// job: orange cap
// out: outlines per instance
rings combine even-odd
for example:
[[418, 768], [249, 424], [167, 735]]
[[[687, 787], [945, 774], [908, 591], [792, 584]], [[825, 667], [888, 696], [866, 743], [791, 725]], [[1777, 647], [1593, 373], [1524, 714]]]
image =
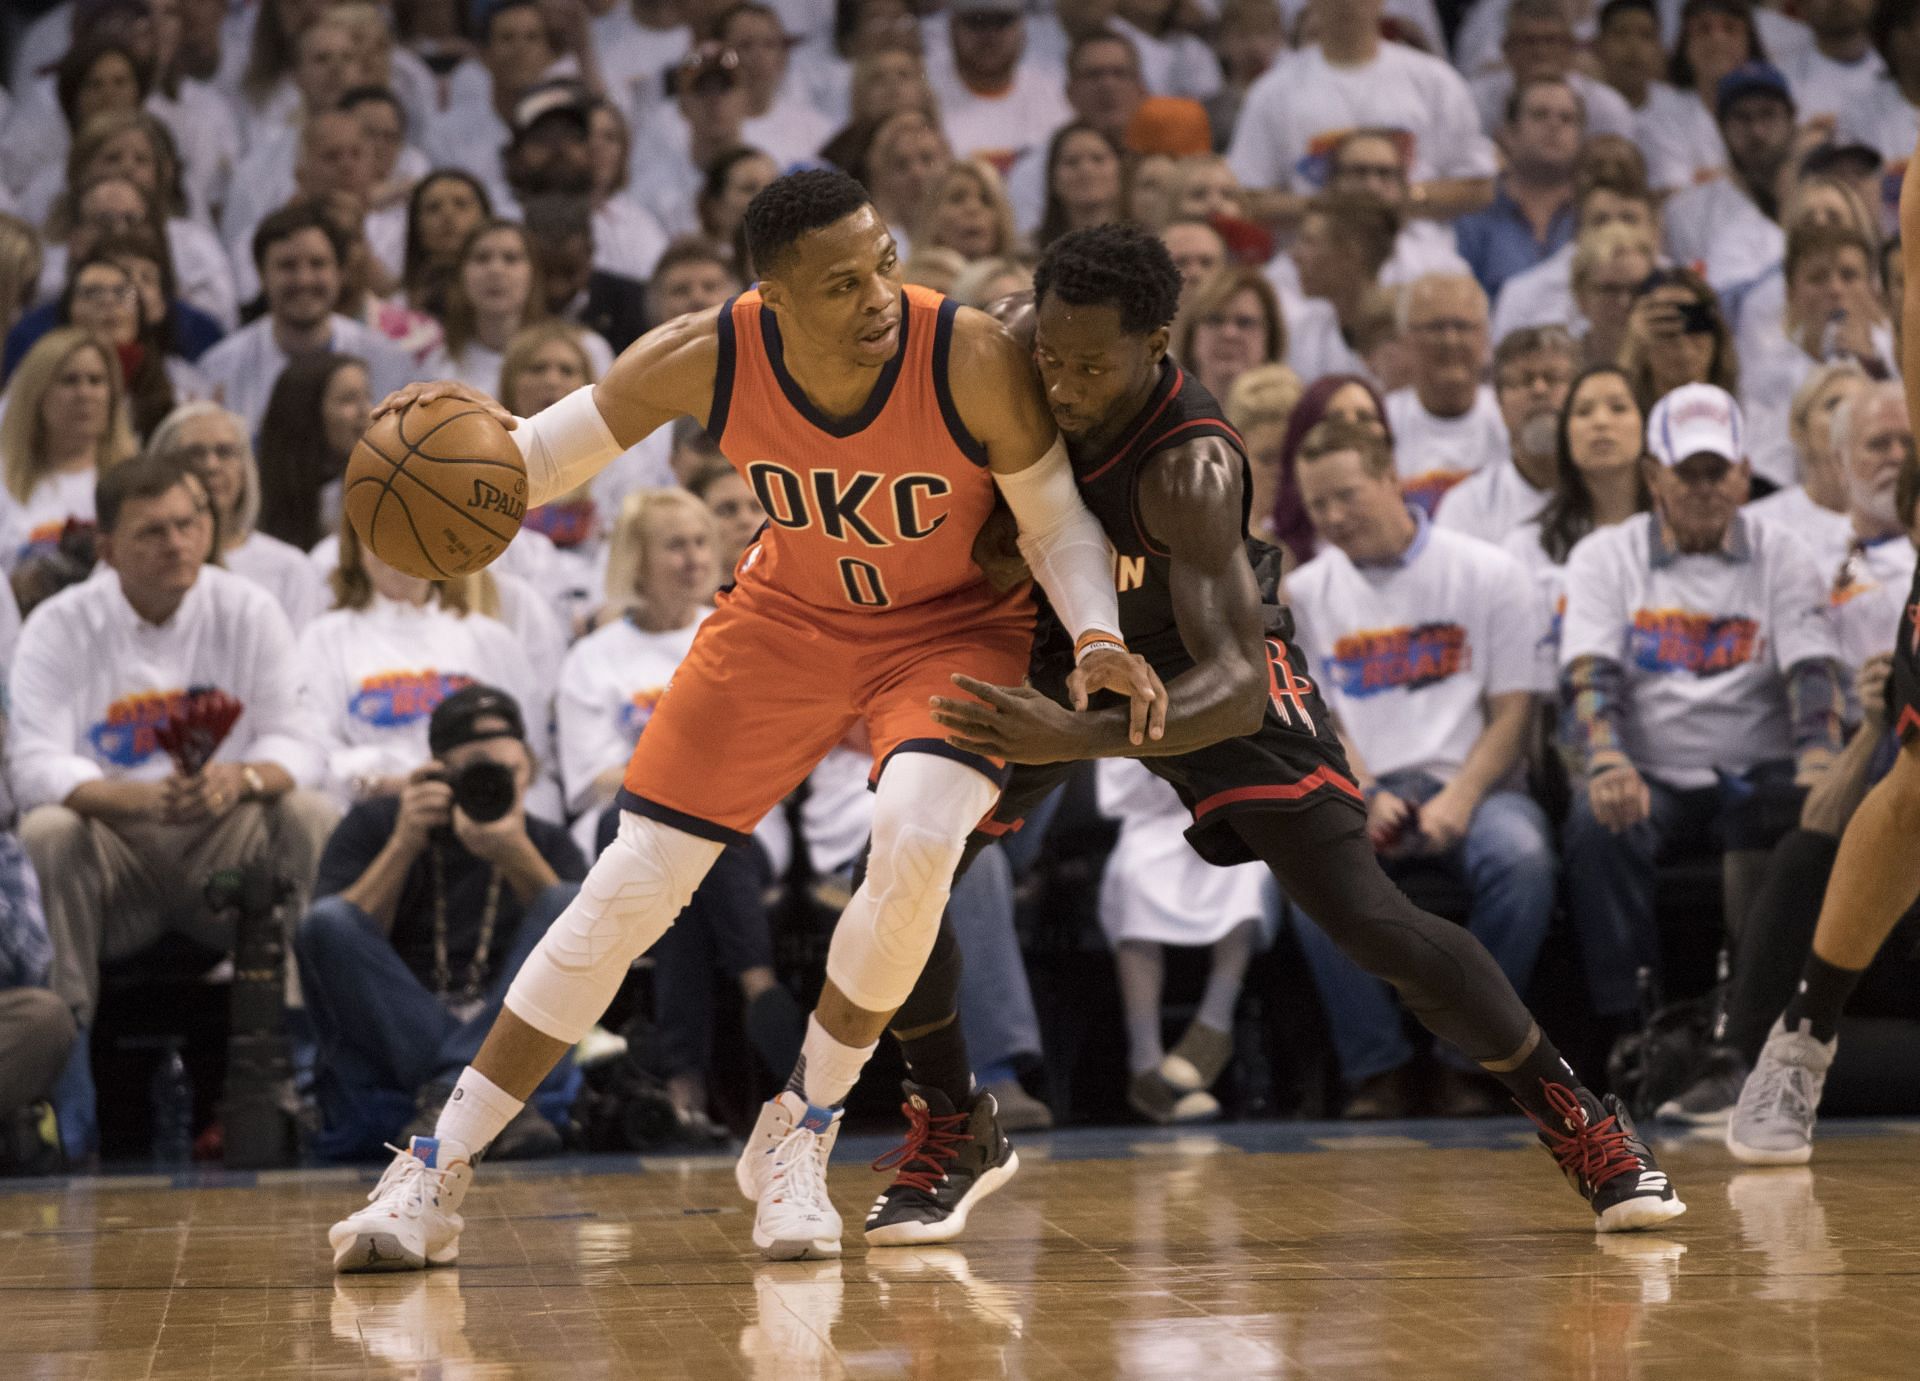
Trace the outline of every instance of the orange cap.
[[1211, 127], [1205, 109], [1195, 100], [1176, 97], [1149, 97], [1137, 108], [1126, 129], [1125, 142], [1129, 149], [1139, 154], [1162, 154], [1176, 157], [1212, 153]]

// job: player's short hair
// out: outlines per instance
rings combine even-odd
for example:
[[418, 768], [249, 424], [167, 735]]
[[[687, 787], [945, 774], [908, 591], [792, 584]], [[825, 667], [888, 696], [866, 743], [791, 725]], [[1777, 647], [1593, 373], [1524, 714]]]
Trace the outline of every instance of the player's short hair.
[[1064, 234], [1047, 248], [1034, 272], [1034, 298], [1036, 309], [1050, 293], [1071, 306], [1111, 305], [1119, 311], [1123, 333], [1140, 336], [1171, 325], [1178, 310], [1183, 278], [1162, 241], [1155, 235], [1132, 224], [1110, 223]]
[[1300, 447], [1298, 461], [1304, 463], [1337, 453], [1352, 452], [1358, 454], [1366, 473], [1377, 479], [1394, 475], [1396, 468], [1392, 447], [1384, 436], [1371, 427], [1345, 419], [1327, 419], [1313, 426], [1307, 433]]
[[863, 185], [843, 171], [827, 169], [807, 169], [777, 178], [753, 197], [745, 213], [744, 228], [749, 257], [756, 269], [763, 274], [775, 271], [780, 261], [804, 236], [828, 227], [871, 204], [871, 197]]

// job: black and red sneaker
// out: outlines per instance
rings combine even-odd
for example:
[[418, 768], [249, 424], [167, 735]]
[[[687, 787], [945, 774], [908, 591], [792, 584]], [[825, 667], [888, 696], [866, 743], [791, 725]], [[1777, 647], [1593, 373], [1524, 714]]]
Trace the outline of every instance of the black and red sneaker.
[[1617, 1232], [1651, 1227], [1681, 1215], [1686, 1209], [1644, 1141], [1639, 1138], [1626, 1108], [1614, 1094], [1601, 1099], [1583, 1087], [1576, 1092], [1562, 1084], [1543, 1082], [1544, 1098], [1564, 1126], [1564, 1131], [1527, 1112], [1539, 1131], [1539, 1138], [1596, 1214], [1596, 1232]]
[[905, 1081], [902, 1110], [910, 1123], [905, 1143], [871, 1163], [874, 1170], [896, 1170], [896, 1178], [878, 1198], [865, 1221], [864, 1234], [870, 1246], [914, 1245], [952, 1241], [964, 1231], [971, 1209], [1005, 1183], [1018, 1170], [1019, 1160], [997, 1121], [997, 1106], [992, 1094], [976, 1089], [965, 1110], [957, 1111], [941, 1091]]

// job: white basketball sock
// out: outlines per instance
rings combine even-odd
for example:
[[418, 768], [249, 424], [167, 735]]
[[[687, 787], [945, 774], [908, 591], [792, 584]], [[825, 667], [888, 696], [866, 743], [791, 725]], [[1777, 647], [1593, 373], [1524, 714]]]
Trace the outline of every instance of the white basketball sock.
[[436, 1123], [435, 1136], [445, 1142], [454, 1142], [472, 1154], [480, 1152], [511, 1122], [524, 1105], [471, 1066], [464, 1071]]
[[801, 1056], [795, 1071], [796, 1089], [811, 1106], [831, 1109], [842, 1104], [877, 1046], [877, 1041], [865, 1047], [855, 1047], [842, 1043], [825, 1030], [815, 1015], [808, 1020]]

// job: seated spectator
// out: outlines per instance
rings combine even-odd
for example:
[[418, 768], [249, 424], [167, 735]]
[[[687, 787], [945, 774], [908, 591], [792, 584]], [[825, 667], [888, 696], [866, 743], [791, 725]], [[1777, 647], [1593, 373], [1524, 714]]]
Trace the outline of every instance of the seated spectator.
[[[699, 500], [680, 490], [662, 489], [634, 495], [623, 505], [607, 569], [606, 598], [621, 615], [580, 640], [561, 668], [557, 711], [559, 751], [569, 806], [580, 816], [575, 834], [597, 846], [612, 840], [621, 818], [616, 801], [633, 746], [705, 618], [719, 577], [716, 522]], [[797, 1056], [804, 1024], [797, 1004], [775, 976], [770, 928], [763, 892], [772, 870], [758, 842], [729, 845], [655, 954], [656, 1055], [676, 1110], [689, 1131], [708, 1136], [715, 1130], [707, 1114], [712, 1032], [712, 973], [717, 966], [741, 986], [746, 1034], [773, 1078]]]
[[1622, 95], [1611, 86], [1581, 70], [1577, 63], [1580, 54], [1567, 0], [1514, 0], [1507, 6], [1502, 51], [1505, 65], [1471, 78], [1471, 86], [1484, 130], [1497, 139], [1507, 118], [1507, 104], [1515, 90], [1534, 80], [1566, 81], [1584, 110], [1588, 130], [1634, 140], [1637, 135], [1637, 122]]
[[1176, 322], [1171, 353], [1216, 400], [1227, 398], [1240, 375], [1258, 366], [1276, 363], [1287, 356], [1288, 333], [1274, 291], [1257, 269], [1230, 268], [1219, 271], [1198, 288]]
[[1658, 270], [1640, 285], [1629, 313], [1627, 335], [1619, 361], [1632, 380], [1642, 408], [1649, 411], [1658, 400], [1684, 385], [1704, 382], [1736, 396], [1739, 392], [1740, 364], [1734, 338], [1714, 289], [1692, 269], [1677, 266]]
[[1403, 131], [1364, 127], [1344, 135], [1331, 153], [1327, 190], [1372, 197], [1396, 213], [1400, 228], [1395, 241], [1394, 252], [1378, 274], [1382, 285], [1402, 286], [1431, 273], [1470, 273], [1470, 268], [1459, 254], [1453, 225], [1422, 216], [1411, 199], [1407, 173], [1408, 139]]
[[729, 256], [737, 267], [746, 257], [743, 227], [746, 208], [754, 196], [779, 175], [779, 167], [769, 156], [749, 146], [737, 146], [719, 155], [707, 165], [698, 203], [698, 216], [702, 233], [713, 249]]
[[1250, 87], [1286, 53], [1286, 18], [1276, 0], [1228, 0], [1222, 6], [1212, 45], [1223, 74], [1222, 89], [1205, 105], [1213, 128], [1223, 134], [1235, 128]]
[[57, 1126], [49, 1140], [45, 1114], [75, 1037], [74, 1019], [66, 1004], [48, 986], [53, 958], [37, 878], [17, 838], [10, 832], [0, 836], [0, 1174], [42, 1175], [57, 1172], [63, 1161]]
[[[819, 157], [850, 172], [863, 159], [880, 123], [904, 111], [932, 112], [937, 106], [918, 47], [893, 41], [858, 56], [843, 70], [848, 84], [834, 93], [821, 92], [820, 108], [845, 115], [841, 128], [819, 148]], [[803, 74], [824, 85], [835, 82], [829, 68], [817, 64]], [[803, 66], [810, 55], [803, 50], [800, 55]], [[874, 12], [875, 7], [864, 6], [861, 13]]]
[[190, 364], [168, 356], [158, 336], [162, 326], [149, 326], [144, 320], [141, 295], [133, 277], [114, 252], [113, 242], [109, 240], [76, 264], [59, 304], [62, 324], [73, 326], [113, 348], [131, 426], [136, 438], [146, 438], [178, 401], [207, 395], [212, 389]]
[[789, 67], [789, 40], [778, 11], [755, 0], [738, 0], [724, 8], [712, 23], [711, 35], [738, 55], [740, 83], [745, 99], [744, 142], [768, 152], [781, 167], [814, 159], [835, 131], [831, 120], [808, 100], [800, 74]]
[[1781, 208], [1782, 180], [1791, 160], [1796, 130], [1796, 104], [1780, 70], [1761, 61], [1744, 63], [1721, 78], [1715, 96], [1716, 120], [1727, 151], [1726, 175], [1679, 192], [1665, 205], [1665, 251], [1676, 264], [1699, 265], [1706, 281], [1720, 292], [1757, 277], [1782, 258], [1785, 235], [1778, 218]]
[[933, 189], [953, 161], [952, 151], [937, 119], [927, 111], [908, 108], [879, 121], [857, 166], [849, 170], [871, 191], [876, 210], [886, 222], [903, 257], [911, 250], [911, 236]]
[[1364, 195], [1329, 193], [1314, 197], [1306, 206], [1291, 252], [1302, 297], [1285, 302], [1289, 340], [1287, 360], [1304, 379], [1334, 372], [1369, 372], [1367, 362], [1376, 343], [1370, 330], [1382, 298], [1378, 276], [1393, 252], [1399, 227], [1399, 217], [1377, 199]]
[[137, 452], [137, 444], [128, 423], [119, 366], [105, 345], [78, 328], [66, 327], [49, 332], [29, 351], [8, 384], [5, 417], [0, 419], [0, 473], [7, 494], [0, 501], [0, 569], [21, 578], [25, 566], [54, 553], [69, 522], [93, 523], [96, 484], [102, 475]]
[[1135, 158], [1130, 171], [1127, 206], [1129, 219], [1156, 233], [1163, 231], [1174, 218], [1173, 201], [1179, 176], [1177, 160], [1169, 155], [1151, 154]]
[[913, 249], [942, 248], [952, 250], [966, 260], [1017, 254], [1023, 247], [1000, 175], [986, 161], [967, 159], [950, 163], [930, 187], [910, 235]]
[[[1887, 650], [1888, 629], [1898, 629], [1913, 580], [1915, 557], [1899, 507], [1899, 487], [1903, 471], [1914, 463], [1914, 436], [1901, 383], [1879, 380], [1856, 390], [1844, 399], [1832, 418], [1833, 445], [1840, 459], [1847, 496], [1848, 545], [1836, 558], [1833, 546], [1817, 553], [1830, 593], [1830, 605], [1841, 663], [1850, 678], [1872, 657]], [[1860, 705], [1849, 703], [1848, 722], [1859, 722]]]
[[[1789, 233], [1804, 226], [1842, 227], [1858, 233], [1871, 247], [1877, 278], [1884, 278], [1881, 197], [1877, 184], [1870, 198], [1856, 184], [1841, 176], [1813, 175], [1802, 172], [1786, 195], [1780, 221]], [[1730, 293], [1728, 302], [1742, 356], [1764, 353], [1784, 335], [1788, 304], [1788, 286], [1783, 258], [1758, 278]], [[1897, 315], [1897, 311], [1884, 311], [1885, 316]], [[1812, 162], [1811, 157], [1801, 165], [1803, 169]]]
[[41, 247], [39, 237], [31, 225], [15, 216], [0, 213], [0, 335], [10, 336], [15, 326], [31, 308], [37, 296], [41, 267]]
[[1492, 206], [1462, 218], [1455, 227], [1459, 250], [1491, 299], [1508, 279], [1541, 262], [1574, 237], [1574, 174], [1586, 128], [1586, 114], [1579, 97], [1565, 79], [1535, 77], [1516, 87], [1509, 99], [1502, 142], [1508, 169], [1499, 181]]
[[539, 248], [540, 281], [548, 316], [574, 327], [593, 356], [602, 356], [601, 368], [610, 367], [612, 358], [646, 330], [646, 285], [640, 281], [595, 267], [592, 214], [586, 196], [550, 194], [528, 199], [523, 211], [527, 233]]
[[[332, 107], [308, 117], [293, 136], [287, 155], [286, 170], [274, 179], [280, 184], [262, 199], [264, 208], [271, 210], [299, 200], [325, 205], [349, 244], [365, 239], [365, 221], [374, 187], [374, 156], [362, 122], [350, 112]], [[258, 272], [248, 259], [247, 249], [265, 211], [253, 207], [244, 211], [229, 210], [223, 230], [228, 235], [229, 255], [234, 265], [238, 295], [243, 303], [251, 303], [259, 294]]]
[[[508, 343], [523, 326], [546, 319], [550, 312], [540, 258], [530, 230], [514, 221], [489, 220], [470, 233], [460, 252], [444, 318], [445, 332], [444, 353], [425, 368], [427, 375], [457, 380], [491, 395], [500, 385], [500, 369]], [[612, 364], [612, 351], [604, 340], [589, 332], [582, 338], [599, 375]]]
[[[1621, 226], [1657, 243], [1660, 225], [1656, 199], [1641, 176], [1621, 176], [1595, 166], [1591, 159], [1582, 159], [1575, 198], [1575, 237], [1535, 266], [1509, 277], [1494, 303], [1493, 330], [1495, 340], [1525, 326], [1562, 324], [1579, 334], [1578, 305], [1573, 296], [1572, 269], [1579, 238], [1611, 226]], [[1590, 141], [1589, 154], [1597, 141]]]
[[347, 244], [322, 207], [309, 203], [297, 203], [268, 215], [253, 238], [253, 256], [262, 280], [267, 313], [222, 341], [196, 362], [215, 387], [216, 400], [243, 417], [258, 432], [278, 377], [293, 359], [317, 353], [350, 353], [366, 360], [373, 390], [383, 396], [417, 377], [421, 371], [383, 336], [334, 310], [340, 298]]
[[704, 466], [689, 477], [685, 487], [706, 505], [716, 524], [716, 550], [721, 570], [730, 576], [742, 555], [766, 522], [765, 512], [749, 485], [731, 466], [722, 461]]
[[1036, 246], [1042, 248], [1069, 231], [1095, 226], [1119, 219], [1125, 211], [1124, 163], [1119, 147], [1104, 133], [1090, 123], [1075, 120], [1055, 132], [1044, 155], [1046, 203], [1036, 236]]
[[77, 38], [55, 67], [56, 107], [63, 125], [56, 138], [30, 151], [20, 129], [9, 126], [10, 160], [33, 157], [28, 176], [20, 181], [20, 210], [31, 222], [45, 222], [63, 185], [63, 155], [71, 153], [71, 139], [91, 120], [104, 115], [138, 116], [152, 85], [152, 66], [119, 37], [86, 36]]
[[1330, 375], [1310, 382], [1290, 415], [1281, 447], [1279, 492], [1275, 502], [1272, 530], [1276, 542], [1284, 548], [1295, 563], [1305, 563], [1318, 550], [1318, 538], [1302, 504], [1296, 475], [1296, 461], [1306, 434], [1323, 421], [1334, 420], [1354, 423], [1378, 431], [1391, 447], [1393, 440], [1386, 418], [1385, 403], [1371, 381], [1356, 375]]
[[[23, 814], [20, 836], [39, 878], [54, 952], [53, 986], [82, 1030], [62, 1079], [60, 1110], [66, 1153], [75, 1160], [91, 1153], [96, 1133], [86, 1034], [96, 1018], [100, 963], [137, 954], [172, 929], [219, 949], [232, 944], [232, 916], [208, 914], [202, 888], [212, 872], [261, 861], [305, 895], [334, 812], [325, 801], [301, 789], [319, 776], [320, 759], [309, 719], [298, 705], [291, 632], [272, 598], [249, 581], [207, 565], [214, 521], [199, 481], [162, 459], [141, 456], [102, 473], [98, 489], [99, 551], [107, 574], [53, 596], [26, 621], [12, 668], [9, 780]], [[186, 773], [162, 749], [158, 731], [201, 690], [218, 690], [239, 703], [241, 716], [205, 765]]]
[[1851, 358], [1817, 366], [1795, 390], [1788, 412], [1788, 429], [1799, 480], [1745, 506], [1747, 515], [1792, 529], [1813, 552], [1823, 572], [1834, 570], [1852, 546], [1847, 467], [1835, 442], [1832, 425], [1839, 408], [1869, 383], [1867, 372]]
[[492, 216], [491, 201], [481, 181], [459, 169], [439, 169], [427, 175], [415, 185], [408, 202], [401, 284], [406, 305], [439, 318], [445, 314], [448, 290], [455, 276], [461, 249], [473, 231]]
[[1560, 633], [1566, 605], [1565, 568], [1571, 549], [1592, 531], [1613, 526], [1651, 507], [1642, 464], [1645, 421], [1626, 375], [1616, 365], [1600, 364], [1581, 370], [1567, 390], [1557, 429], [1552, 485], [1543, 509], [1508, 532], [1500, 544], [1532, 574], [1550, 616], [1549, 631], [1541, 646], [1547, 683], [1557, 681]]
[[[1104, 135], [1115, 149], [1126, 149], [1129, 125], [1147, 97], [1147, 86], [1142, 79], [1140, 46], [1104, 21], [1099, 4], [1069, 8], [1062, 25], [1068, 31], [1066, 97], [1073, 113], [1069, 123], [1085, 123]], [[1022, 229], [1036, 230], [1042, 218], [1048, 179], [1047, 160], [1032, 155], [1020, 158], [1008, 172], [1008, 191]], [[1113, 5], [1105, 4], [1106, 18], [1112, 18]]]
[[259, 430], [258, 451], [262, 481], [257, 526], [262, 533], [307, 552], [340, 527], [341, 483], [349, 456], [369, 423], [371, 408], [370, 372], [358, 357], [328, 351], [291, 360], [275, 382]]
[[724, 151], [750, 141], [743, 134], [748, 98], [739, 78], [739, 55], [717, 42], [706, 39], [689, 50], [674, 73], [674, 99], [642, 118], [646, 135], [637, 145], [632, 180], [648, 191], [649, 204], [671, 236], [693, 233], [698, 225], [696, 207], [704, 170]]
[[1030, 290], [1032, 286], [1032, 270], [1016, 258], [989, 258], [971, 263], [956, 279], [951, 295], [965, 305], [985, 309], [1005, 297]]
[[655, 215], [627, 192], [633, 140], [625, 116], [614, 102], [599, 96], [588, 108], [588, 142], [596, 267], [643, 281], [650, 277], [669, 237]]
[[1171, 193], [1172, 213], [1180, 218], [1212, 221], [1218, 218], [1246, 220], [1245, 198], [1238, 180], [1224, 157], [1216, 154], [1201, 154], [1180, 158], [1175, 162]]
[[1892, 334], [1877, 297], [1875, 246], [1858, 231], [1839, 225], [1797, 224], [1788, 236], [1785, 264], [1786, 309], [1781, 329], [1755, 341], [1755, 348], [1742, 352], [1742, 408], [1754, 431], [1750, 447], [1756, 472], [1776, 487], [1797, 480], [1788, 422], [1790, 402], [1799, 386], [1820, 362], [1842, 357], [1856, 359], [1872, 371], [1887, 372], [1894, 358]]
[[[1728, 393], [1710, 386], [1690, 386], [1662, 398], [1649, 419], [1644, 470], [1655, 509], [1589, 535], [1568, 558], [1560, 656], [1563, 730], [1577, 787], [1564, 834], [1570, 905], [1594, 1011], [1610, 1022], [1629, 1020], [1639, 1004], [1638, 971], [1661, 972], [1654, 908], [1655, 865], [1685, 842], [1702, 840], [1715, 827], [1728, 852], [1769, 847], [1780, 830], [1771, 818], [1819, 775], [1840, 745], [1840, 687], [1836, 645], [1819, 572], [1799, 539], [1738, 512], [1748, 487], [1743, 418]], [[1729, 897], [1728, 915], [1741, 916], [1738, 897]]]
[[[1320, 554], [1288, 576], [1287, 593], [1300, 638], [1342, 732], [1356, 779], [1367, 796], [1368, 831], [1377, 850], [1391, 859], [1435, 862], [1464, 884], [1472, 897], [1467, 927], [1485, 945], [1517, 990], [1526, 988], [1555, 906], [1556, 864], [1547, 815], [1523, 790], [1521, 764], [1543, 676], [1536, 650], [1546, 630], [1545, 612], [1518, 561], [1484, 542], [1435, 528], [1402, 497], [1391, 447], [1373, 431], [1352, 424], [1324, 423], [1309, 433], [1299, 455], [1298, 480], [1304, 505], [1325, 545]], [[1407, 1111], [1404, 1071], [1412, 1057], [1391, 990], [1359, 969], [1313, 926], [1302, 925], [1300, 936], [1316, 975], [1351, 1098], [1347, 1116], [1403, 1116]], [[1449, 1116], [1494, 1111], [1501, 1103], [1459, 1051], [1444, 1051], [1440, 1105]]]
[[697, 238], [677, 239], [664, 254], [648, 287], [647, 301], [650, 326], [656, 326], [683, 315], [713, 307], [740, 291], [744, 285], [731, 260]]
[[[536, 751], [547, 746], [546, 715], [556, 666], [539, 663], [503, 622], [482, 612], [483, 589], [479, 576], [433, 582], [398, 572], [367, 550], [349, 523], [339, 529], [338, 566], [330, 573], [331, 609], [313, 620], [300, 634], [297, 672], [301, 700], [315, 728], [326, 764], [320, 782], [343, 805], [373, 796], [398, 794], [424, 750], [428, 718], [436, 705], [459, 687], [476, 682], [500, 684], [531, 711]], [[551, 755], [541, 751], [538, 760], [550, 764]]]
[[[1114, 953], [1128, 1043], [1128, 1103], [1143, 1117], [1166, 1126], [1218, 1118], [1221, 1106], [1209, 1090], [1231, 1059], [1235, 1011], [1248, 964], [1256, 949], [1270, 943], [1274, 924], [1266, 893], [1267, 870], [1257, 862], [1219, 869], [1201, 859], [1184, 837], [1191, 818], [1171, 787], [1136, 762], [1116, 758], [1095, 764], [1100, 812], [1120, 820], [1120, 838], [1106, 862], [1099, 894], [1099, 920]], [[1166, 946], [1208, 948], [1209, 974], [1196, 1014], [1171, 1053], [1163, 1045], [1162, 986]]]
[[1160, 229], [1159, 234], [1182, 277], [1180, 307], [1183, 312], [1187, 310], [1201, 285], [1225, 268], [1228, 262], [1225, 241], [1217, 229], [1203, 221], [1179, 220], [1169, 222]]
[[[320, 1051], [318, 1091], [325, 1127], [319, 1149], [336, 1159], [376, 1154], [383, 1143], [427, 1133], [501, 1010], [508, 987], [547, 928], [573, 898], [588, 867], [564, 829], [531, 812], [525, 795], [535, 772], [522, 711], [510, 695], [487, 684], [472, 684], [438, 701], [425, 728], [428, 759], [411, 764], [396, 790], [355, 804], [326, 842], [314, 888], [315, 904], [298, 926], [294, 948]], [[551, 1155], [560, 1149], [559, 1123], [577, 1092], [580, 1074], [571, 1060], [562, 1060], [488, 1151], [507, 1159]], [[461, 783], [488, 772], [510, 783], [512, 802], [499, 818], [478, 822], [461, 803]]]
[[1298, 376], [1286, 365], [1276, 364], [1249, 369], [1237, 378], [1225, 402], [1227, 416], [1246, 444], [1250, 476], [1249, 529], [1252, 535], [1273, 543], [1273, 516], [1281, 480], [1281, 454], [1290, 418], [1302, 398], [1303, 386]]
[[1617, 362], [1626, 341], [1635, 292], [1657, 267], [1657, 249], [1652, 238], [1625, 225], [1603, 225], [1579, 236], [1571, 264], [1570, 285], [1574, 306], [1584, 329], [1580, 335], [1582, 361], [1588, 365]]
[[403, 277], [408, 208], [412, 191], [429, 169], [425, 156], [405, 143], [408, 117], [403, 104], [389, 87], [365, 84], [351, 89], [342, 95], [338, 108], [355, 119], [367, 148], [369, 160], [365, 206], [364, 233], [375, 264], [370, 285], [384, 297], [394, 294]]
[[1577, 347], [1563, 327], [1549, 326], [1522, 329], [1502, 339], [1493, 357], [1494, 395], [1508, 443], [1508, 453], [1484, 466], [1445, 492], [1433, 516], [1436, 526], [1498, 544], [1541, 509], [1553, 490], [1557, 430], [1569, 385], [1577, 370]]
[[[1643, 142], [1656, 186], [1679, 192], [1724, 176], [1729, 162], [1716, 111], [1721, 80], [1745, 64], [1767, 61], [1768, 52], [1756, 25], [1754, 8], [1740, 0], [1686, 0], [1681, 11], [1677, 40], [1666, 34], [1673, 51], [1664, 76], [1679, 100], [1658, 99], [1659, 118], [1652, 117], [1656, 99], [1651, 95], [1641, 121]], [[1610, 63], [1604, 42], [1598, 52], [1604, 67]], [[1672, 19], [1663, 8], [1663, 23]]]
[[1511, 447], [1494, 389], [1484, 381], [1489, 355], [1486, 295], [1470, 275], [1430, 275], [1409, 285], [1401, 300], [1403, 332], [1409, 341], [1415, 381], [1386, 398], [1404, 495], [1430, 517], [1452, 486], [1505, 457]]
[[152, 431], [148, 452], [198, 476], [207, 493], [216, 526], [219, 564], [271, 593], [296, 634], [321, 611], [325, 604], [321, 581], [305, 551], [256, 530], [261, 501], [261, 481], [243, 419], [214, 403], [196, 400], [176, 408]]
[[1047, 58], [1031, 52], [1024, 8], [1017, 0], [965, 0], [948, 11], [946, 50], [930, 53], [929, 70], [945, 128], [958, 157], [986, 159], [1002, 174], [1023, 157], [1038, 157], [1038, 146], [1048, 133], [1074, 118], [1059, 57]]

